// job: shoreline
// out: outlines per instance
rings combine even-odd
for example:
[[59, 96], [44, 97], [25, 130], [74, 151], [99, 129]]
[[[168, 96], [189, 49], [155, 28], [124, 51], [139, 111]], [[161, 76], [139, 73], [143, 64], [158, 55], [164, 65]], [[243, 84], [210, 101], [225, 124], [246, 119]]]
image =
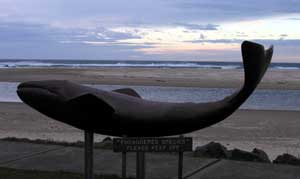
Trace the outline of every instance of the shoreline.
[[[238, 109], [237, 111], [249, 112], [253, 111], [252, 112], [258, 111], [265, 112], [272, 112], [274, 111], [277, 112], [275, 111], [280, 112], [294, 112], [298, 113], [299, 112], [300, 114], [300, 111], [298, 110], [281, 110], [273, 109], [275, 110], [271, 109], [247, 109], [241, 108], [243, 109]], [[0, 106], [7, 104], [7, 105], [12, 104], [14, 104], [19, 105], [17, 104], [25, 105], [27, 105], [22, 102], [8, 101], [0, 101]], [[300, 117], [299, 120], [300, 122]]]
[[[162, 86], [185, 87], [219, 88], [237, 88], [241, 87], [244, 79], [244, 74], [243, 70], [231, 70], [209, 69], [181, 68], [146, 68], [124, 67], [113, 68], [109, 67], [103, 67], [99, 68], [14, 68], [0, 69], [0, 82], [21, 82], [35, 80], [48, 80], [52, 79], [63, 80], [68, 80], [80, 83], [113, 85], [128, 85], [151, 86]], [[278, 70], [272, 69], [268, 71], [257, 88], [264, 89], [300, 90], [300, 70]]]

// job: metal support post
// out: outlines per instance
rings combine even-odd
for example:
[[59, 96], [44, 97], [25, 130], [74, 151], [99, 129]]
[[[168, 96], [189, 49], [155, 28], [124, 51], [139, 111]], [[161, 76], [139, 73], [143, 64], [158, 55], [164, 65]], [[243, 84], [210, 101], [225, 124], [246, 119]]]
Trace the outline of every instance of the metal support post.
[[[122, 178], [126, 178], [127, 173], [126, 175], [127, 171], [126, 173], [127, 168], [126, 164], [127, 166], [127, 156], [125, 151], [123, 151], [122, 154]], [[124, 135], [123, 138], [126, 138], [126, 135]]]
[[94, 136], [93, 132], [86, 131], [84, 132], [85, 140], [85, 149], [84, 147], [85, 153], [85, 179], [94, 179], [93, 166], [93, 138]]
[[[182, 179], [183, 173], [183, 151], [179, 151], [178, 166], [178, 179]], [[182, 138], [185, 136], [181, 135], [178, 137]]]
[[146, 178], [145, 173], [145, 152], [137, 152], [136, 155], [136, 178], [139, 179], [144, 179]]
[[122, 152], [122, 178], [126, 178], [126, 169], [127, 169], [126, 165], [126, 161], [127, 157], [126, 156], [126, 152]]

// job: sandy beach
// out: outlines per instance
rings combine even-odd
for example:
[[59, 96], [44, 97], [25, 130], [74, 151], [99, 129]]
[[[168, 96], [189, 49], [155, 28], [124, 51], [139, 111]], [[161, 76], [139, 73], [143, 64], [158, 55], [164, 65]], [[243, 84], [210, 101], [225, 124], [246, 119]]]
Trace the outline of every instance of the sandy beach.
[[[193, 136], [195, 146], [205, 144], [211, 141], [215, 141], [220, 142], [228, 148], [238, 148], [246, 150], [251, 150], [256, 147], [264, 150], [273, 158], [282, 153], [287, 152], [299, 156], [300, 146], [300, 134], [299, 130], [300, 126], [300, 112], [294, 111], [277, 111], [239, 110], [222, 122], [211, 127], [188, 134], [187, 136]], [[0, 138], [11, 137], [35, 139], [41, 139], [57, 141], [66, 141], [68, 142], [83, 141], [83, 132], [80, 130], [60, 122], [51, 119], [35, 111], [24, 104], [20, 103], [0, 103]], [[100, 141], [107, 136], [100, 135], [96, 135], [95, 140]]]
[[[0, 81], [5, 82], [19, 82], [31, 80], [62, 79], [91, 84], [110, 84], [133, 85], [174, 86], [195, 87], [231, 87], [236, 88], [242, 85], [243, 77], [243, 70], [237, 70], [198, 69], [170, 68], [65, 68], [10, 68], [8, 69], [0, 69]], [[211, 141], [215, 141], [220, 142], [230, 148], [238, 148], [247, 150], [251, 150], [256, 147], [264, 150], [274, 159], [277, 155], [287, 152], [298, 156], [300, 149], [300, 111], [275, 111], [253, 110], [239, 110], [223, 122], [203, 130], [197, 131], [187, 135], [194, 136], [195, 145], [205, 144]], [[11, 137], [74, 142], [74, 141], [83, 140], [83, 133], [79, 130], [67, 125], [48, 118], [42, 115], [21, 103], [8, 103], [2, 102], [0, 105], [0, 138]], [[269, 70], [258, 88], [266, 89], [300, 89], [300, 71]], [[96, 135], [96, 141], [101, 140], [106, 136]]]
[[[239, 88], [243, 81], [243, 77], [244, 73], [243, 70], [230, 70], [208, 69], [186, 68], [130, 68], [126, 67], [118, 68], [100, 67], [102, 68], [14, 68], [0, 69], [0, 82], [20, 82], [32, 80], [43, 80], [52, 79], [69, 80], [82, 83], [97, 84], [137, 85], [164, 86], [200, 87]], [[268, 70], [258, 88], [271, 89], [300, 89], [300, 70]]]

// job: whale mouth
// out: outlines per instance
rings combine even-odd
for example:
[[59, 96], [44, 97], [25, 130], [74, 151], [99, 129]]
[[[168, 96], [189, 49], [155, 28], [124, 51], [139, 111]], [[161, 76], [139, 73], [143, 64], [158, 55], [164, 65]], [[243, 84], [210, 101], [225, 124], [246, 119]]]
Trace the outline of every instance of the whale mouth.
[[54, 91], [47, 87], [48, 86], [43, 85], [43, 83], [39, 81], [32, 81], [28, 82], [25, 82], [18, 85], [17, 89], [17, 93], [19, 96], [20, 97], [28, 96], [29, 95], [33, 95], [33, 94], [38, 96], [42, 95], [49, 96], [57, 96], [57, 95]]
[[50, 88], [49, 88], [42, 83], [38, 81], [33, 81], [31, 82], [27, 82], [19, 84], [17, 88], [17, 93], [20, 98], [23, 102], [36, 109], [46, 109], [52, 107], [54, 107], [59, 104], [60, 100], [61, 101], [57, 93]]
[[17, 88], [17, 91], [28, 90], [28, 89], [37, 90], [43, 90], [48, 91], [52, 93], [56, 94], [53, 89], [52, 89], [48, 86], [46, 85], [44, 81], [27, 81], [29, 82], [24, 82], [19, 84]]

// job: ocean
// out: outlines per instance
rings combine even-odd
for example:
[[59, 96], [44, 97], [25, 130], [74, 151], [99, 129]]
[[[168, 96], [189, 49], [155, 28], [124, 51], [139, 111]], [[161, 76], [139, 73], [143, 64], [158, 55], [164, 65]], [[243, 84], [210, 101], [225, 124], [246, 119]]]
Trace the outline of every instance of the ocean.
[[[201, 68], [222, 69], [242, 69], [243, 67], [242, 62], [206, 62], [184, 61], [139, 61], [133, 60], [129, 61], [107, 60], [17, 60], [11, 59], [7, 60], [3, 59], [0, 62], [0, 68], [18, 68], [49, 67], [69, 67], [73, 68], [86, 67], [94, 67], [92, 68], [99, 67], [141, 67], [158, 68]], [[298, 70], [300, 70], [300, 63], [273, 63], [270, 66], [271, 69]]]
[[[135, 86], [113, 85], [88, 85], [96, 88], [105, 90], [109, 91], [115, 89], [129, 87], [134, 89], [145, 99], [157, 101], [178, 102], [204, 102], [220, 100], [226, 96], [231, 94], [236, 90], [231, 88], [208, 88], [186, 87], [172, 87], [150, 86]], [[241, 109], [275, 110], [300, 111], [300, 90], [280, 90], [258, 89], [249, 98], [241, 107]], [[0, 102], [21, 102], [16, 93], [17, 85], [20, 83], [4, 82], [0, 82]]]

